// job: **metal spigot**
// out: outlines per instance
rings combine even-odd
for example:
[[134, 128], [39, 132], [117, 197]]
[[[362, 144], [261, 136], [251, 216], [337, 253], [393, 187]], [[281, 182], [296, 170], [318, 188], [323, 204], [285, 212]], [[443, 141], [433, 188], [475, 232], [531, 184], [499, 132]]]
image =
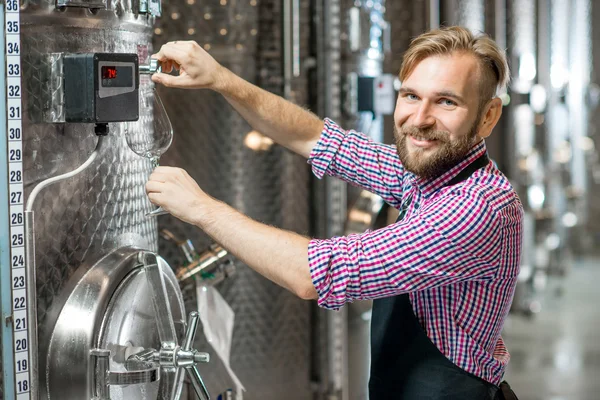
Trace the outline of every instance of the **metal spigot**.
[[178, 280], [183, 281], [191, 277], [193, 277], [213, 286], [217, 284], [235, 273], [235, 266], [231, 261], [229, 253], [219, 245], [213, 244], [209, 249], [200, 254], [198, 258], [186, 266], [181, 267], [175, 272]]
[[166, 239], [175, 243], [180, 249], [187, 260], [188, 264], [177, 269], [176, 274], [179, 281], [183, 281], [193, 277], [201, 280], [205, 283], [213, 286], [234, 274], [236, 268], [230, 258], [230, 254], [223, 248], [215, 243], [211, 247], [199, 255], [190, 240], [182, 240], [168, 230], [164, 229], [161, 232], [161, 236]]
[[161, 72], [161, 66], [158, 60], [156, 59], [150, 58], [149, 63], [149, 64], [144, 65], [140, 64], [139, 67], [139, 72], [140, 74], [144, 74], [151, 75], [158, 72]]

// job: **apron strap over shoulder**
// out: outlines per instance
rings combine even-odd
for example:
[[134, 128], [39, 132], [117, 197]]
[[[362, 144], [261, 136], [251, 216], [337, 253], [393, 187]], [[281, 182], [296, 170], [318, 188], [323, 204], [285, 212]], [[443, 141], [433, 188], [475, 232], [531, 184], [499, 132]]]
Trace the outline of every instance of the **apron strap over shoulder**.
[[518, 400], [518, 398], [510, 386], [507, 381], [503, 381], [499, 386], [500, 390], [497, 392], [496, 399], [494, 400]]

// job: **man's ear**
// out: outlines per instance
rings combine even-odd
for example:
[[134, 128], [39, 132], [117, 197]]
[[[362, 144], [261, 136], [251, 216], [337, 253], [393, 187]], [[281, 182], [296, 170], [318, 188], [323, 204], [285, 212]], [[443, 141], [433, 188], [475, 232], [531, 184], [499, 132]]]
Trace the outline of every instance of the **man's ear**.
[[502, 113], [502, 100], [498, 97], [494, 97], [486, 106], [480, 124], [477, 137], [478, 136], [482, 138], [487, 138], [491, 133], [493, 129], [496, 125]]

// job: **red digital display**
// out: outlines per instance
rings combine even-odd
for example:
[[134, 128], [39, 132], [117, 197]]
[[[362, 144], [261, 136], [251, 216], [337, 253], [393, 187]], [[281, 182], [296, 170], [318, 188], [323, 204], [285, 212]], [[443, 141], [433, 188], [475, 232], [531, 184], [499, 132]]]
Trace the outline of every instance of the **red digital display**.
[[102, 79], [115, 79], [117, 76], [117, 68], [113, 66], [102, 66], [101, 72], [102, 76]]

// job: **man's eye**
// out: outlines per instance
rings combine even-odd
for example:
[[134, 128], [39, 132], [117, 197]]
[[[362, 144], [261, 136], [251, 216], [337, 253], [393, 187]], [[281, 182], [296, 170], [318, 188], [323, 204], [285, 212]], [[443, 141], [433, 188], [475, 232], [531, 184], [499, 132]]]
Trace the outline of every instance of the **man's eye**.
[[416, 100], [419, 98], [416, 95], [412, 94], [410, 94], [410, 93], [406, 95], [406, 98], [410, 100]]
[[455, 102], [449, 99], [442, 99], [441, 101], [443, 105], [448, 106], [455, 106], [456, 104]]

